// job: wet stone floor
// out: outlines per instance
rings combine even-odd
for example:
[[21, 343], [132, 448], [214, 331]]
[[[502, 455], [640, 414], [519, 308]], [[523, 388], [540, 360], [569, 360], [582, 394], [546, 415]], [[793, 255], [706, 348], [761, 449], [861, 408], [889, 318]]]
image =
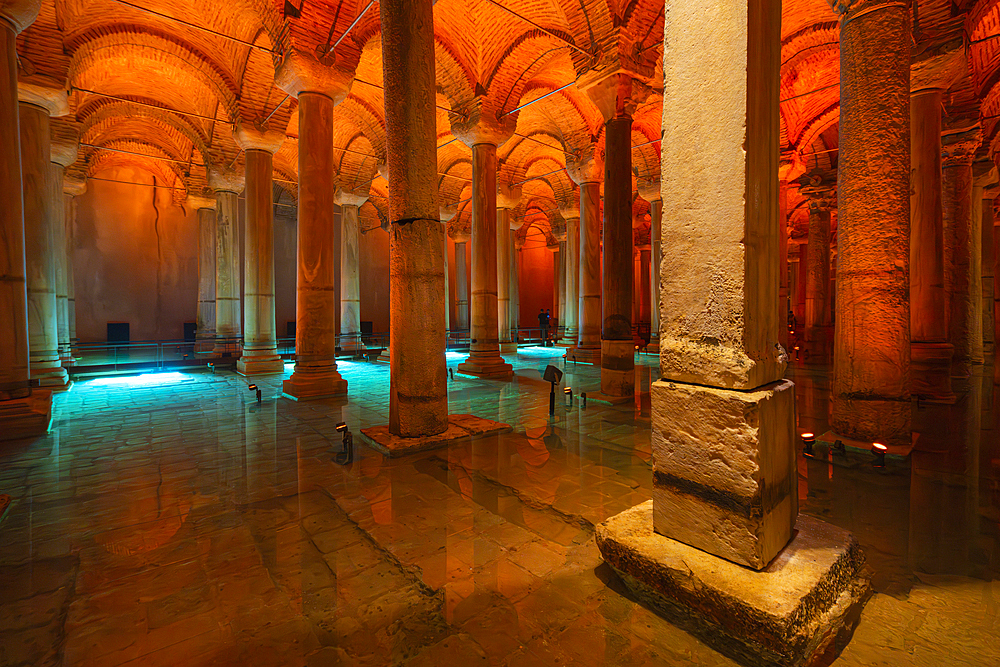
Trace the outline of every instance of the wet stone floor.
[[[580, 405], [579, 392], [598, 390], [599, 370], [570, 364], [565, 379], [578, 395], [571, 408], [560, 393], [554, 418], [548, 418], [548, 387], [537, 372], [561, 350], [527, 347], [514, 359], [516, 378], [507, 384], [460, 377], [449, 383], [451, 410], [511, 423], [515, 431], [389, 461], [356, 439], [355, 459], [348, 467], [333, 462], [341, 441], [334, 424], [344, 420], [352, 431], [388, 422], [388, 366], [364, 362], [340, 364], [350, 388], [350, 400], [297, 403], [279, 398], [281, 376], [254, 379], [264, 392], [259, 405], [240, 375], [202, 371], [82, 380], [56, 399], [53, 428], [45, 439], [0, 448], [0, 490], [15, 499], [0, 528], [0, 665], [732, 665], [731, 661], [629, 598], [594, 546], [594, 524], [651, 497], [649, 383], [657, 374], [655, 357], [638, 357], [636, 403], [626, 406]], [[1000, 448], [997, 436], [1000, 393], [981, 372], [955, 406], [914, 405], [915, 427], [921, 434], [911, 458], [876, 471], [865, 458], [799, 459], [800, 510], [852, 530], [866, 550], [877, 591], [837, 665], [1000, 665], [1000, 530]], [[823, 367], [790, 368], [797, 387], [799, 429], [824, 433], [830, 411], [828, 374]]]

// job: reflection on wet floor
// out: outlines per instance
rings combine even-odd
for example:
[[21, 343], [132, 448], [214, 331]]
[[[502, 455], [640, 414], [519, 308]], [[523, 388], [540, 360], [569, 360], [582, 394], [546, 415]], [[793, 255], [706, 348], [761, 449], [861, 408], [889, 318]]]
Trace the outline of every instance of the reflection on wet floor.
[[[57, 399], [56, 422], [47, 439], [0, 449], [0, 489], [16, 499], [0, 528], [0, 664], [142, 665], [624, 664], [727, 665], [731, 662], [630, 599], [602, 561], [593, 540], [593, 525], [650, 497], [651, 465], [649, 383], [658, 376], [655, 356], [638, 358], [636, 403], [615, 408], [581, 401], [579, 393], [598, 390], [599, 369], [570, 363], [563, 381], [574, 389], [574, 402], [557, 395], [555, 417], [548, 417], [548, 386], [538, 373], [560, 349], [532, 348], [514, 360], [517, 376], [509, 384], [460, 378], [450, 383], [450, 409], [512, 423], [516, 431], [390, 461], [357, 441], [354, 463], [343, 468], [332, 461], [341, 441], [334, 424], [345, 420], [353, 431], [388, 421], [388, 366], [347, 362], [340, 367], [350, 384], [350, 400], [306, 403], [279, 400], [281, 376], [254, 380], [265, 392], [258, 406], [244, 379], [231, 373], [196, 373], [123, 382], [83, 381]], [[1000, 585], [996, 584], [1000, 514], [1000, 448], [996, 438], [1000, 396], [990, 380], [979, 377], [954, 406], [914, 405], [914, 424], [920, 435], [910, 461], [881, 470], [833, 456], [799, 461], [800, 510], [854, 531], [865, 548], [878, 592], [838, 665], [1000, 665]], [[830, 413], [828, 373], [821, 366], [795, 367], [800, 430], [826, 431]]]

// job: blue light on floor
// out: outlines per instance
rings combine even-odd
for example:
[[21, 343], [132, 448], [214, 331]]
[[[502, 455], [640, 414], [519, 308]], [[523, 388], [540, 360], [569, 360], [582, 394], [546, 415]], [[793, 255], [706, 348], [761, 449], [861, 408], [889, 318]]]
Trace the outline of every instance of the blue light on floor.
[[156, 386], [168, 384], [174, 384], [192, 379], [179, 372], [163, 372], [161, 373], [151, 373], [132, 376], [100, 378], [92, 380], [87, 383], [92, 385], [136, 387], [143, 386]]
[[523, 347], [519, 347], [517, 352], [519, 356], [534, 357], [544, 358], [545, 357], [561, 357], [566, 353], [566, 348], [554, 347], [532, 346], [527, 346]]
[[461, 362], [469, 356], [468, 352], [462, 352], [446, 351], [446, 359], [448, 362], [457, 361]]

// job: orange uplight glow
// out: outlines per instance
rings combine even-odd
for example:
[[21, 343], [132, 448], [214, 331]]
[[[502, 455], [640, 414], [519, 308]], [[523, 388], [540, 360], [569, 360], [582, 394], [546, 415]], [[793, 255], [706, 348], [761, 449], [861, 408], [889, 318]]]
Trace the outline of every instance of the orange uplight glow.
[[802, 433], [801, 436], [804, 439], [813, 438], [815, 434], [811, 433]]
[[873, 448], [882, 452], [883, 452], [887, 451], [887, 447], [884, 445], [880, 443], [875, 442], [874, 444], [873, 442]]

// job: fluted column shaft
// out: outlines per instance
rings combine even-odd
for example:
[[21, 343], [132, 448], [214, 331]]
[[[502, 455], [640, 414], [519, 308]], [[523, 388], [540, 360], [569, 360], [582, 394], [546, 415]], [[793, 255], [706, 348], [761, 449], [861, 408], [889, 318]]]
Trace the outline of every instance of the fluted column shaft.
[[458, 330], [467, 331], [469, 328], [469, 310], [466, 253], [466, 241], [456, 241], [455, 245], [456, 298], [456, 325]]
[[232, 342], [223, 339], [236, 339], [241, 336], [239, 261], [239, 254], [237, 245], [238, 235], [238, 192], [219, 190], [217, 195], [216, 238], [216, 292], [215, 297], [216, 315], [215, 332], [219, 339], [214, 352], [219, 353], [231, 352]]
[[360, 314], [359, 233], [360, 229], [359, 214], [359, 206], [348, 204], [341, 207], [341, 283], [340, 312], [341, 348], [345, 351], [355, 351], [364, 347], [361, 341]]
[[578, 347], [587, 350], [597, 350], [601, 348], [601, 258], [600, 249], [601, 219], [600, 182], [586, 182], [580, 184], [580, 250], [579, 273], [579, 330]]
[[832, 426], [840, 434], [863, 441], [911, 443], [910, 422], [909, 202], [910, 185], [909, 132], [910, 35], [909, 10], [904, 4], [844, 3], [842, 9], [840, 40], [840, 142], [838, 178], [838, 248], [833, 415]]
[[217, 250], [216, 223], [217, 212], [216, 207], [202, 207], [197, 210], [199, 229], [198, 280], [198, 306], [196, 324], [196, 338], [204, 342], [195, 346], [197, 351], [210, 352], [214, 346], [216, 331], [216, 254]]
[[[502, 351], [513, 351], [510, 324], [511, 303], [510, 298], [510, 254], [512, 250], [510, 243], [510, 209], [498, 207], [496, 225], [497, 286], [497, 314], [499, 342]], [[504, 349], [505, 345], [509, 349]]]
[[390, 235], [390, 306], [392, 314], [390, 333], [390, 433], [404, 437], [431, 435], [445, 431], [448, 425], [447, 370], [445, 357], [443, 255], [442, 228], [437, 197], [437, 178], [433, 12], [431, 0], [384, 0], [380, 1], [385, 98], [394, 102], [386, 106], [386, 134], [388, 147]]

